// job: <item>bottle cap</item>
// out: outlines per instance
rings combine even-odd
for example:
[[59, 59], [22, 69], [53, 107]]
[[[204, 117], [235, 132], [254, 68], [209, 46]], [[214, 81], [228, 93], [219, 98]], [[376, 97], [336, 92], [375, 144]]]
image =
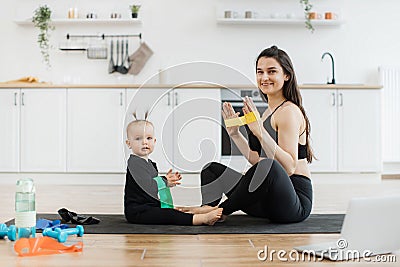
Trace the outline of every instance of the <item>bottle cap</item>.
[[28, 178], [25, 178], [18, 180], [16, 184], [16, 190], [17, 192], [26, 193], [34, 193], [35, 191], [35, 189], [34, 184], [32, 179]]

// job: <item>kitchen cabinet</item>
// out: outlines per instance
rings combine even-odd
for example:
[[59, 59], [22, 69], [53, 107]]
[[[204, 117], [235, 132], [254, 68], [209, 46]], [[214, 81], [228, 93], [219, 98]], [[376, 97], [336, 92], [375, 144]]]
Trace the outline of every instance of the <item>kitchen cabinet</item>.
[[303, 89], [301, 93], [303, 97], [303, 103], [311, 124], [311, 142], [313, 150], [317, 159], [309, 166], [312, 172], [381, 172], [380, 109], [380, 90], [366, 89]]
[[157, 164], [160, 172], [164, 172], [171, 168], [185, 173], [199, 172], [206, 163], [220, 160], [220, 144], [221, 132], [220, 121], [221, 113], [220, 90], [217, 88], [179, 88], [171, 89], [148, 88], [136, 91], [128, 90], [128, 100], [130, 103], [127, 113], [126, 125], [132, 118], [132, 112], [136, 111], [138, 115], [139, 119], [144, 119], [143, 115], [145, 111], [149, 111], [149, 120], [154, 124], [155, 130], [155, 135], [157, 140], [155, 149], [150, 158], [154, 160]]
[[21, 92], [21, 101], [20, 105], [21, 109], [21, 153], [20, 157], [21, 161], [21, 171], [30, 172], [64, 172], [66, 168], [66, 89], [40, 89], [36, 90], [24, 89]]
[[125, 89], [95, 89], [68, 89], [68, 98], [67, 111], [68, 119], [67, 142], [68, 155], [67, 158], [67, 172], [124, 172], [123, 141], [122, 135], [123, 127], [123, 120], [125, 113]]
[[220, 89], [210, 89], [190, 90], [190, 88], [184, 89], [174, 89], [174, 107], [173, 112], [174, 124], [172, 137], [174, 148], [173, 147], [175, 168], [183, 172], [200, 172], [204, 165], [212, 161], [220, 161], [221, 149], [220, 141], [221, 135], [221, 110]]
[[6, 131], [2, 131], [1, 140], [2, 145], [1, 156], [1, 165], [0, 170], [8, 172], [65, 172], [66, 136], [66, 89], [60, 89], [56, 90], [48, 89], [36, 89], [34, 90], [14, 89], [0, 91], [1, 111], [1, 122], [4, 123]]
[[19, 101], [20, 89], [2, 89], [0, 92], [0, 123], [1, 127], [0, 136], [0, 172], [15, 172], [19, 171], [19, 138], [20, 134], [19, 129], [19, 122], [20, 112]]
[[[135, 112], [137, 116], [137, 119], [145, 119], [145, 113], [148, 112], [149, 114], [148, 120], [153, 123], [154, 127], [156, 142], [154, 150], [150, 157], [154, 161], [157, 163], [158, 170], [161, 172], [166, 172], [171, 167], [173, 150], [172, 141], [172, 104], [172, 96], [173, 92], [166, 89], [153, 88], [140, 89], [142, 90], [134, 89], [128, 89], [128, 108], [125, 120], [125, 125], [124, 129], [126, 129], [126, 125], [131, 121], [135, 119], [132, 114]], [[128, 156], [131, 152], [125, 144], [125, 155]], [[126, 140], [126, 131], [124, 131], [124, 136]]]

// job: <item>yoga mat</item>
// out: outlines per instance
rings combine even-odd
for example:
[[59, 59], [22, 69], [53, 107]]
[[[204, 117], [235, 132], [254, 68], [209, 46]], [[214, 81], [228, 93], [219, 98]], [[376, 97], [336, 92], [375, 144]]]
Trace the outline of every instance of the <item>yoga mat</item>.
[[[90, 214], [90, 216], [95, 216], [102, 221], [96, 225], [84, 225], [85, 234], [286, 234], [309, 233], [340, 233], [341, 228], [345, 214], [311, 214], [309, 218], [304, 221], [299, 223], [283, 224], [272, 223], [266, 219], [257, 218], [246, 215], [230, 215], [225, 222], [219, 222], [212, 226], [186, 226], [164, 225], [153, 225], [131, 224], [127, 222], [123, 214], [118, 214], [114, 215], [108, 214]], [[60, 219], [59, 214], [37, 214], [37, 219], [42, 218], [51, 220]], [[14, 224], [14, 219], [6, 223], [7, 225]], [[70, 228], [76, 225], [70, 224]]]

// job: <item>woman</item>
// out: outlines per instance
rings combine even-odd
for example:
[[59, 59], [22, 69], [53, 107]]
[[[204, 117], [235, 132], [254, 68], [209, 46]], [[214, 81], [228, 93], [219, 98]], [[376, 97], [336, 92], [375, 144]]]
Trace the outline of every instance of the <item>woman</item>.
[[[313, 157], [309, 142], [310, 124], [305, 112], [292, 63], [288, 55], [274, 45], [261, 52], [256, 61], [256, 74], [258, 87], [268, 103], [268, 108], [257, 121], [248, 124], [246, 128], [248, 132], [248, 140], [239, 132], [239, 126], [228, 127], [227, 132], [242, 153], [253, 166], [243, 175], [219, 163], [214, 162], [207, 165], [201, 172], [203, 206], [192, 211], [197, 213], [207, 211], [218, 206], [223, 209], [223, 215], [227, 216], [236, 211], [241, 210], [250, 215], [269, 219], [274, 222], [287, 223], [299, 222], [304, 220], [309, 216], [312, 206], [312, 187], [309, 170], [307, 164], [311, 162]], [[230, 103], [223, 103], [222, 113], [224, 120], [238, 117], [240, 113], [235, 113]], [[246, 114], [253, 112], [259, 115], [251, 98], [245, 97], [243, 111]], [[224, 202], [218, 205], [223, 193], [228, 197]]]

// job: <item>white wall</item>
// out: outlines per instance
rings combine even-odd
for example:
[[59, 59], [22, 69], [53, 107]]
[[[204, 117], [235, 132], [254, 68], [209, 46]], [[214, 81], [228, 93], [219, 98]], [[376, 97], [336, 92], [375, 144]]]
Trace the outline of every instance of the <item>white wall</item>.
[[[302, 16], [302, 11], [298, 0], [167, 0], [141, 1], [142, 5], [140, 16], [143, 23], [139, 25], [121, 26], [100, 25], [94, 26], [70, 25], [57, 26], [50, 39], [55, 47], [51, 52], [52, 69], [48, 70], [41, 61], [41, 56], [36, 42], [37, 30], [30, 26], [20, 26], [14, 23], [15, 19], [31, 16], [34, 9], [42, 3], [47, 3], [52, 9], [56, 18], [66, 17], [69, 6], [77, 6], [82, 14], [93, 11], [106, 18], [112, 11], [119, 12], [126, 18], [129, 14], [127, 7], [134, 2], [130, 0], [111, 1], [105, 0], [44, 1], [40, 0], [2, 0], [0, 15], [1, 48], [0, 53], [1, 62], [0, 81], [10, 80], [29, 75], [37, 76], [42, 80], [60, 83], [66, 80], [83, 83], [141, 83], [154, 74], [161, 68], [184, 62], [196, 60], [214, 61], [236, 68], [253, 79], [255, 58], [263, 48], [275, 44], [287, 51], [292, 58], [296, 68], [299, 82], [325, 82], [330, 72], [330, 65], [328, 60], [321, 62], [320, 58], [323, 52], [328, 51], [332, 52], [336, 61], [336, 79], [338, 83], [378, 83], [377, 69], [379, 65], [396, 65], [400, 56], [398, 27], [400, 23], [398, 13], [400, 2], [393, 0], [378, 1], [366, 0], [313, 0], [315, 9], [322, 12], [329, 10], [337, 11], [347, 23], [338, 27], [317, 27], [315, 33], [311, 33], [301, 25], [293, 26], [249, 25], [218, 25], [215, 18], [226, 9], [241, 11], [252, 9], [263, 15], [274, 13], [293, 13], [297, 16]], [[138, 76], [107, 74], [108, 60], [88, 60], [85, 53], [65, 53], [57, 49], [59, 43], [64, 41], [66, 32], [74, 34], [89, 33], [133, 33], [142, 32], [145, 40], [155, 53]], [[136, 39], [131, 44], [131, 53], [139, 46]]]

